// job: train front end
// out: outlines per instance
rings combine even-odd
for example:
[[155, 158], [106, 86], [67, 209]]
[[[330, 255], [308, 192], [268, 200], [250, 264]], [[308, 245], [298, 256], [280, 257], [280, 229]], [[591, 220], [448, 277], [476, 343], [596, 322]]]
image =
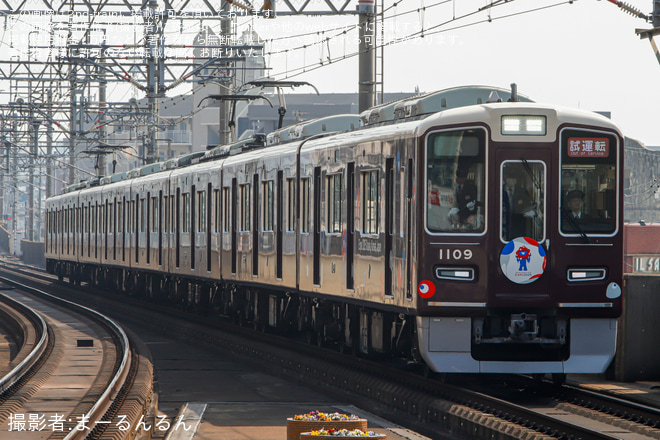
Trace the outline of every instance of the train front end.
[[623, 137], [614, 124], [597, 114], [526, 103], [492, 103], [438, 113], [424, 121], [419, 142], [420, 192], [424, 196], [418, 199], [417, 326], [421, 354], [430, 369], [437, 372], [502, 373], [600, 373], [608, 367], [615, 353], [617, 322], [622, 310], [623, 200]]

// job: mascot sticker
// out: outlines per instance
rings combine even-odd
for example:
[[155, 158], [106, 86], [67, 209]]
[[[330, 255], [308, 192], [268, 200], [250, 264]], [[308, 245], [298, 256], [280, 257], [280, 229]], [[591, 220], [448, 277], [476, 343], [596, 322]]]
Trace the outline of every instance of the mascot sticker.
[[536, 241], [527, 237], [518, 237], [506, 244], [501, 253], [500, 260], [500, 266], [505, 276], [510, 280], [518, 284], [527, 284], [533, 282], [543, 274], [546, 266], [546, 254], [544, 248]]

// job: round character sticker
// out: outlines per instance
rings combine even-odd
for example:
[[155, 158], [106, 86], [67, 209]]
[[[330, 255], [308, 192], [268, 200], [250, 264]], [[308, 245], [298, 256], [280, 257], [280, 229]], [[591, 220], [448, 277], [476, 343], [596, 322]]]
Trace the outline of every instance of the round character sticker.
[[432, 297], [433, 296], [435, 292], [435, 288], [434, 284], [430, 281], [423, 281], [419, 283], [418, 289], [419, 295], [423, 298], [427, 299]]
[[506, 277], [513, 282], [519, 284], [527, 284], [536, 281], [544, 272], [546, 265], [546, 252], [542, 245], [530, 238], [526, 237], [518, 237], [506, 244], [503, 249], [500, 256], [500, 265], [503, 272]]

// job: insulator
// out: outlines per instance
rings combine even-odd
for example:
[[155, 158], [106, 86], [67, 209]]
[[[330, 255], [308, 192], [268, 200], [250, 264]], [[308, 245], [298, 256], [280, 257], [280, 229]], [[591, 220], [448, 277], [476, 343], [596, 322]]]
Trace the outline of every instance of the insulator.
[[626, 12], [634, 16], [646, 19], [648, 19], [648, 17], [636, 8], [631, 5], [628, 4], [623, 2], [617, 2], [617, 5]]

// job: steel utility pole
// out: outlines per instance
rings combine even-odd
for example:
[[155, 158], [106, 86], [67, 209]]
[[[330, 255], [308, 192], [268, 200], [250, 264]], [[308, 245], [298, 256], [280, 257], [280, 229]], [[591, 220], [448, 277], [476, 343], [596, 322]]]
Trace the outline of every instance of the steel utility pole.
[[660, 35], [660, 0], [653, 0], [653, 11], [650, 17], [634, 7], [624, 2], [616, 0], [608, 0], [609, 2], [618, 6], [619, 8], [632, 15], [643, 19], [652, 23], [654, 27], [651, 29], [635, 29], [636, 34], [640, 36], [640, 39], [648, 38], [658, 62], [660, 63], [660, 51], [653, 38], [657, 35]]
[[375, 105], [375, 16], [375, 0], [358, 0], [359, 24], [359, 96], [359, 111], [361, 112]]
[[[219, 145], [223, 145], [228, 144], [233, 141], [230, 128], [229, 127], [229, 102], [224, 100], [219, 100]], [[221, 21], [221, 34], [224, 41], [230, 41], [232, 29], [232, 19], [227, 16], [225, 20]], [[228, 85], [230, 89], [229, 92], [233, 93], [234, 88], [233, 79], [230, 78], [226, 81], [222, 81], [221, 87], [226, 88]], [[230, 12], [230, 5], [228, 2], [224, 2], [223, 7], [223, 12]], [[225, 93], [226, 89], [221, 92]]]
[[34, 241], [34, 230], [35, 218], [34, 214], [35, 190], [34, 192], [35, 184], [35, 172], [36, 160], [38, 152], [38, 148], [39, 128], [41, 121], [34, 117], [33, 111], [30, 111], [30, 118], [34, 132], [33, 144], [29, 154], [28, 197], [28, 219], [26, 227], [27, 237], [28, 241]]
[[653, 11], [651, 17], [651, 21], [654, 29], [642, 30], [644, 29], [637, 29], [636, 32], [641, 38], [648, 38], [658, 62], [660, 63], [660, 51], [654, 40], [655, 35], [660, 35], [660, 0], [653, 0]]

